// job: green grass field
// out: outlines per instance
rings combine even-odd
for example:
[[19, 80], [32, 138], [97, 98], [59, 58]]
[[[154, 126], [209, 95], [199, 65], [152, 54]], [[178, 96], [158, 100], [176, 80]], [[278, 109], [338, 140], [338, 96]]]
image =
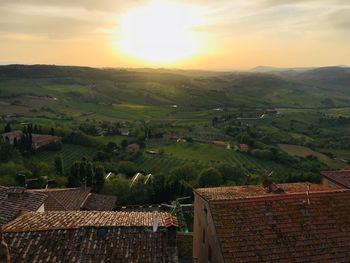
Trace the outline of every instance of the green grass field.
[[58, 156], [62, 156], [63, 161], [65, 169], [69, 169], [70, 167], [75, 161], [80, 160], [84, 157], [88, 158], [88, 159], [92, 158], [95, 153], [96, 153], [96, 149], [94, 148], [75, 145], [67, 144], [63, 144], [62, 150], [60, 151], [38, 151], [33, 158], [38, 161], [42, 161], [52, 165], [54, 164], [54, 159]]
[[158, 150], [162, 150], [165, 155], [149, 155], [145, 154], [140, 158], [135, 161], [139, 169], [148, 172], [160, 171], [166, 173], [178, 166], [183, 164], [190, 163], [199, 168], [211, 167], [223, 163], [227, 163], [233, 165], [240, 165], [245, 170], [247, 174], [252, 173], [257, 173], [262, 175], [272, 171], [279, 173], [284, 171], [287, 169], [281, 165], [272, 162], [260, 160], [252, 157], [247, 154], [217, 146], [204, 144], [197, 144], [173, 143], [159, 146], [155, 144], [148, 149]]

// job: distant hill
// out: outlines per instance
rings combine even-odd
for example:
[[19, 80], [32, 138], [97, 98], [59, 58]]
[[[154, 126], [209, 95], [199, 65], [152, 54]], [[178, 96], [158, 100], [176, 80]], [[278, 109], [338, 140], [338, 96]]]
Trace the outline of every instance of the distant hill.
[[300, 72], [310, 70], [314, 68], [310, 67], [305, 67], [287, 68], [271, 67], [269, 66], [259, 66], [255, 67], [248, 71], [253, 72], [258, 72], [262, 73], [271, 72], [278, 72], [289, 71]]
[[350, 106], [350, 69], [345, 67], [330, 67], [310, 69], [279, 69], [268, 67], [258, 67], [248, 72], [217, 72], [192, 70], [192, 71], [172, 69], [123, 69], [44, 65], [5, 65], [0, 67], [0, 98], [18, 98], [24, 95], [54, 97], [67, 101], [101, 104], [128, 103], [155, 106], [167, 106], [175, 104], [190, 108], [237, 107], [243, 106], [254, 107], [293, 107], [298, 108], [309, 107], [313, 108]]
[[311, 70], [306, 71], [299, 74], [295, 76], [295, 80], [315, 86], [326, 89], [331, 89], [336, 88], [343, 91], [350, 93], [350, 67], [324, 67], [322, 68], [318, 68]]

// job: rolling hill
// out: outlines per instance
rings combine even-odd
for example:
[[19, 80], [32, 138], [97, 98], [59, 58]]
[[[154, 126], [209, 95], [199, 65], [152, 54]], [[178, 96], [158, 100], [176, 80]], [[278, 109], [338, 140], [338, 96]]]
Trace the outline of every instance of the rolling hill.
[[[280, 107], [309, 108], [350, 106], [350, 68], [334, 67], [313, 69], [291, 74], [287, 71], [274, 73], [248, 72], [219, 72], [193, 71], [154, 69], [119, 69], [45, 65], [9, 65], [0, 67], [0, 105], [20, 106], [23, 96], [29, 96], [46, 99], [51, 98], [57, 99], [56, 103], [69, 108], [70, 102], [82, 103], [102, 106], [118, 104], [132, 104], [162, 107], [168, 107], [175, 104], [180, 106], [184, 109], [210, 109], [214, 107]], [[36, 105], [26, 105], [32, 108]]]

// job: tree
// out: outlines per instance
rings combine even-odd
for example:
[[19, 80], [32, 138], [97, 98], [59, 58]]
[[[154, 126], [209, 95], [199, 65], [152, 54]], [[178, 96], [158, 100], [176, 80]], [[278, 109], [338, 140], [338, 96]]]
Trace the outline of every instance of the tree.
[[85, 173], [86, 179], [86, 183], [88, 187], [93, 186], [93, 184], [94, 184], [96, 180], [95, 175], [96, 177], [93, 165], [91, 162], [88, 162], [86, 165]]
[[18, 152], [7, 140], [2, 140], [4, 139], [0, 138], [0, 163], [3, 162], [7, 162], [14, 159], [15, 157], [19, 157], [19, 153]]
[[197, 170], [193, 165], [189, 164], [185, 164], [185, 165], [175, 168], [171, 173], [171, 174], [179, 179], [186, 180], [184, 181], [190, 182], [194, 182], [197, 178]]
[[81, 186], [80, 173], [80, 162], [76, 162], [71, 166], [70, 173], [68, 179], [68, 187], [79, 187]]
[[7, 123], [4, 129], [4, 132], [7, 133], [12, 131], [12, 129], [10, 123]]
[[223, 179], [222, 176], [218, 170], [214, 168], [207, 168], [209, 169], [204, 169], [200, 174], [199, 178], [198, 183], [200, 187], [210, 187], [219, 186], [223, 183]]
[[105, 194], [110, 195], [114, 195], [118, 197], [118, 205], [123, 205], [130, 204], [130, 189], [129, 180], [125, 179], [121, 177], [116, 177], [110, 180], [107, 180], [104, 186], [102, 193]]
[[51, 128], [49, 132], [49, 136], [50, 135], [54, 136], [55, 134], [54, 128]]
[[171, 174], [166, 177], [165, 184], [166, 191], [168, 199], [168, 201], [173, 200], [179, 197], [190, 196], [192, 195], [193, 189], [193, 185], [187, 181], [178, 176], [174, 174]]
[[100, 193], [103, 189], [105, 181], [105, 177], [104, 168], [101, 166], [97, 166], [94, 171], [95, 177], [94, 175], [95, 179], [93, 186], [93, 192], [98, 193]]
[[130, 195], [131, 193], [130, 200], [132, 203], [133, 204], [145, 204], [149, 203], [151, 194], [151, 185], [149, 184], [145, 184], [145, 179], [146, 178], [142, 177], [137, 180], [134, 183], [130, 189]]
[[128, 141], [124, 139], [121, 141], [121, 148], [124, 149], [128, 146]]
[[129, 161], [121, 161], [119, 162], [118, 171], [121, 173], [123, 173], [129, 176], [131, 176], [135, 174], [137, 168], [135, 164], [133, 162]]
[[243, 170], [241, 166], [235, 166], [225, 163], [224, 163], [217, 166], [216, 167], [216, 168], [220, 173], [222, 176], [224, 183], [228, 182], [232, 183], [233, 182], [236, 184], [241, 185], [246, 183], [246, 177]]
[[168, 198], [169, 195], [168, 194], [165, 185], [165, 176], [162, 174], [155, 174], [157, 175], [153, 175], [151, 182], [152, 189], [151, 198], [154, 203], [159, 203], [167, 201], [169, 201]]
[[54, 161], [54, 165], [56, 172], [60, 175], [64, 175], [64, 169], [63, 160], [61, 156], [56, 156], [55, 160]]

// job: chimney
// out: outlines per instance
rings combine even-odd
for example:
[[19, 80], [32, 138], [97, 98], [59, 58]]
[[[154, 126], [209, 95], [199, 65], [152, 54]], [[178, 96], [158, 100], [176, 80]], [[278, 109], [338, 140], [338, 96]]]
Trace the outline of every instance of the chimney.
[[263, 181], [263, 186], [266, 192], [269, 193], [279, 194], [284, 193], [284, 190], [276, 184], [272, 182], [271, 181], [266, 179], [266, 180]]
[[11, 259], [9, 250], [8, 246], [3, 238], [3, 235], [0, 227], [0, 263], [11, 263]]
[[15, 199], [22, 198], [24, 194], [24, 189], [18, 188], [19, 189], [14, 188], [10, 188], [8, 192], [7, 193], [7, 198], [10, 199]]

